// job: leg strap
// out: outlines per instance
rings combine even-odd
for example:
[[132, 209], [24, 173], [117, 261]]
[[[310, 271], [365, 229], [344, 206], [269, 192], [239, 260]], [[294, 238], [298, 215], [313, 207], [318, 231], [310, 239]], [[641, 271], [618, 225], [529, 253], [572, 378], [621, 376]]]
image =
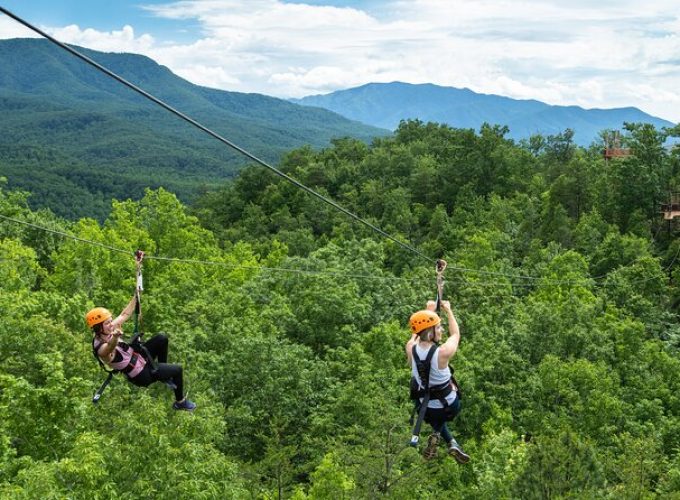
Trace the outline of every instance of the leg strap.
[[419, 436], [422, 424], [423, 423], [430, 397], [429, 398], [429, 393], [430, 392], [426, 393], [420, 406], [417, 419], [415, 424], [410, 442], [410, 445], [414, 447], [417, 446], [419, 440]]
[[114, 373], [110, 371], [106, 379], [103, 383], [95, 393], [92, 400], [93, 404], [99, 403], [98, 402], [102, 395], [104, 391], [111, 381]]

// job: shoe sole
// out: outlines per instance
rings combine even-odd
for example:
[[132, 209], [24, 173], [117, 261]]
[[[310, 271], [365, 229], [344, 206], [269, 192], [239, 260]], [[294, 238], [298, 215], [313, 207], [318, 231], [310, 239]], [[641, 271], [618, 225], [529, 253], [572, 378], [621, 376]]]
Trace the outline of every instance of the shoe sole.
[[179, 407], [175, 407], [173, 404], [173, 409], [177, 411], [193, 411], [198, 407], [196, 406], [192, 407], [194, 408]]
[[425, 460], [431, 460], [437, 457], [437, 448], [439, 443], [439, 439], [435, 440], [428, 439], [428, 443], [422, 454]]
[[451, 449], [450, 448], [449, 453], [457, 462], [461, 464], [465, 464], [469, 462], [470, 458], [470, 457], [461, 451], [456, 449]]

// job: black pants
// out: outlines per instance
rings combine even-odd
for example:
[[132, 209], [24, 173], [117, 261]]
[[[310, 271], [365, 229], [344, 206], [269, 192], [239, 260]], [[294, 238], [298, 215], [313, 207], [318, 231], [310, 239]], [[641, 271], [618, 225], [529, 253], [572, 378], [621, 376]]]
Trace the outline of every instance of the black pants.
[[427, 408], [424, 420], [425, 422], [430, 424], [435, 432], [441, 434], [447, 444], [451, 443], [453, 438], [446, 424], [447, 422], [452, 420], [460, 413], [461, 407], [460, 397], [457, 397], [452, 404], [445, 408]]
[[146, 342], [143, 343], [150, 355], [156, 362], [156, 370], [153, 370], [149, 362], [137, 376], [128, 379], [132, 384], [142, 387], [146, 387], [157, 381], [172, 381], [176, 387], [174, 390], [176, 400], [179, 401], [184, 398], [183, 387], [183, 368], [179, 365], [167, 363], [168, 349], [168, 338], [162, 334], [157, 334]]

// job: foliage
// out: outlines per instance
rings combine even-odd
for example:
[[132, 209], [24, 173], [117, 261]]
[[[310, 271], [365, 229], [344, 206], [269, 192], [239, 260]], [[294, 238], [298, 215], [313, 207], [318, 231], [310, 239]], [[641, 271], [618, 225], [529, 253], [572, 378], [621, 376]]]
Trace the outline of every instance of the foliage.
[[[318, 152], [307, 147], [287, 152], [280, 168], [427, 255], [447, 259], [445, 292], [461, 324], [462, 342], [453, 362], [463, 390], [463, 412], [449, 427], [473, 459], [463, 467], [439, 450], [439, 458], [427, 463], [407, 444], [410, 433], [407, 388], [410, 372], [403, 359], [407, 317], [435, 293], [432, 264], [370, 231], [276, 177], [248, 167], [232, 184], [208, 193], [189, 209], [168, 189], [147, 189], [138, 201], [114, 201], [104, 222], [84, 217], [72, 222], [27, 205], [28, 193], [0, 188], [0, 376], [0, 496], [4, 498], [656, 498], [674, 498], [680, 487], [680, 376], [678, 310], [679, 248], [675, 223], [661, 227], [653, 207], [660, 192], [678, 183], [677, 152], [659, 148], [660, 133], [638, 124], [627, 127], [633, 156], [604, 162], [596, 153], [574, 145], [568, 132], [518, 145], [506, 138], [504, 127], [484, 126], [479, 132], [405, 121], [393, 136], [366, 143], [345, 138]], [[172, 411], [170, 393], [160, 384], [142, 390], [116, 378], [97, 407], [90, 398], [104, 376], [93, 359], [83, 314], [97, 304], [119, 312], [129, 300], [135, 285], [133, 251], [145, 249], [142, 328], [147, 334], [164, 330], [170, 338], [170, 361], [184, 365], [187, 390], [199, 406], [193, 414]], [[635, 211], [623, 211], [635, 199]]]

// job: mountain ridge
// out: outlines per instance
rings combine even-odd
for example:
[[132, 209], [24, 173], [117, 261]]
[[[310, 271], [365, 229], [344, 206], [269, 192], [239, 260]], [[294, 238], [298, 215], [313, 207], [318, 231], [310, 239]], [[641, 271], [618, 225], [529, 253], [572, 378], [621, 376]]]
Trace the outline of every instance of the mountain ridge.
[[[47, 41], [38, 39], [0, 39], [0, 109], [0, 175], [8, 178], [9, 187], [31, 190], [35, 195], [31, 199], [35, 207], [47, 205], [59, 214], [73, 218], [87, 215], [105, 218], [107, 199], [140, 199], [146, 187], [166, 187], [186, 202], [192, 200], [199, 192], [233, 177], [249, 160], [112, 79]], [[317, 148], [328, 147], [332, 139], [349, 136], [368, 142], [390, 132], [350, 120], [327, 110], [305, 107], [270, 96], [223, 91], [192, 84], [144, 55], [106, 53], [78, 47], [77, 50], [263, 160], [274, 163], [290, 150], [307, 145]], [[53, 200], [54, 182], [83, 188], [90, 196], [76, 196], [68, 208], [62, 200], [66, 191]], [[39, 156], [59, 158], [52, 163], [35, 161], [35, 155], [21, 155], [21, 145], [27, 150], [43, 150]], [[94, 172], [101, 178], [100, 186], [92, 182]], [[72, 170], [80, 172], [82, 180]]]
[[507, 125], [510, 129], [508, 137], [515, 139], [527, 139], [534, 134], [552, 135], [562, 132], [568, 128], [575, 130], [574, 139], [577, 144], [587, 146], [597, 139], [599, 132], [605, 129], [620, 129], [624, 122], [649, 122], [658, 127], [671, 127], [673, 123], [646, 113], [632, 106], [611, 109], [597, 108], [586, 109], [576, 105], [562, 106], [549, 104], [533, 99], [515, 99], [494, 94], [477, 93], [467, 88], [446, 87], [433, 84], [412, 84], [398, 81], [387, 83], [369, 83], [356, 87], [325, 94], [312, 95], [290, 101], [299, 104], [318, 107], [336, 112], [350, 119], [392, 130], [396, 128], [401, 120], [414, 119], [444, 123], [453, 127], [478, 129], [484, 123]]

